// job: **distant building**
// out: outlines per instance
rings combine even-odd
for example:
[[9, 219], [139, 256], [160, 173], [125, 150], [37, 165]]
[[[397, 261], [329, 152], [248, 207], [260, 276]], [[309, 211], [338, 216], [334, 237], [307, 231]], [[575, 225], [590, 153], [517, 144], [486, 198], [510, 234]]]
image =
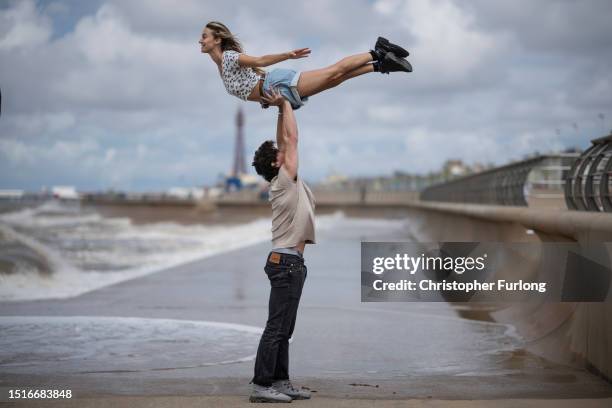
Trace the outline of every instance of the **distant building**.
[[462, 160], [458, 159], [448, 159], [444, 164], [442, 169], [442, 173], [447, 177], [452, 178], [462, 176], [467, 174], [470, 172], [470, 168], [464, 164]]
[[322, 184], [326, 184], [333, 185], [345, 182], [346, 182], [350, 179], [346, 176], [338, 173], [331, 173], [320, 183]]
[[75, 199], [73, 200], [79, 199], [79, 195], [76, 190], [74, 186], [53, 186], [51, 189], [51, 195], [55, 198], [70, 200]]
[[182, 199], [202, 199], [204, 196], [204, 189], [192, 187], [193, 188], [174, 187], [167, 190], [166, 195], [172, 197]]
[[484, 171], [488, 169], [494, 167], [491, 164], [487, 165], [477, 162], [471, 166], [471, 173], [479, 173]]
[[346, 176], [333, 173], [327, 176], [317, 187], [326, 190], [338, 190], [343, 191], [347, 190], [358, 191], [365, 189], [368, 191], [420, 191], [431, 185], [447, 181], [454, 178], [474, 173], [482, 172], [494, 166], [487, 164], [475, 163], [471, 166], [466, 165], [462, 160], [456, 159], [450, 159], [445, 162], [440, 170], [431, 172], [424, 174], [408, 173], [401, 171], [395, 171], [392, 175], [350, 178]]
[[3, 190], [0, 190], [0, 199], [17, 199], [22, 198], [24, 194], [24, 190], [12, 190], [7, 189]]

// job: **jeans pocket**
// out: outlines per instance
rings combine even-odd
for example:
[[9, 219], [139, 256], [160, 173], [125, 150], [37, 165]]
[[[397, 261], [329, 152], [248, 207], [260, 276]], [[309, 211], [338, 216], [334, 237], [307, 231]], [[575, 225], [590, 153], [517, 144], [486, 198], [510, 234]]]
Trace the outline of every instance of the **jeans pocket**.
[[292, 267], [289, 271], [289, 279], [290, 287], [289, 294], [291, 298], [299, 300], [301, 298], [302, 290], [304, 284], [306, 272], [303, 265], [297, 265]]
[[267, 264], [264, 269], [267, 275], [269, 280], [272, 287], [289, 287], [289, 270], [286, 268], [279, 265], [271, 266]]

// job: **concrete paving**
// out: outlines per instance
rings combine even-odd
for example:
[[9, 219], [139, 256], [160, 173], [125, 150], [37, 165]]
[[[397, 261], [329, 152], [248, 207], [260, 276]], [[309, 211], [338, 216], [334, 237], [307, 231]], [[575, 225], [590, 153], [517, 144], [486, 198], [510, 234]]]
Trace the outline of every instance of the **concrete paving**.
[[[257, 330], [265, 325], [269, 287], [263, 268], [270, 245], [262, 244], [213, 257], [94, 291], [71, 299], [0, 303], [0, 317], [19, 316], [46, 316], [36, 324], [38, 337], [27, 339], [16, 330], [10, 333], [16, 341], [30, 341], [21, 348], [30, 352], [11, 356], [11, 346], [4, 346], [0, 363], [0, 402], [8, 402], [8, 389], [71, 389], [75, 400], [10, 402], [16, 406], [149, 406], [241, 406], [246, 402], [257, 343]], [[489, 406], [493, 399], [496, 406], [530, 407], [551, 406], [603, 406], [612, 396], [612, 385], [581, 368], [556, 365], [526, 352], [511, 327], [492, 322], [463, 319], [452, 305], [441, 303], [360, 303], [360, 241], [411, 240], [409, 229], [402, 220], [346, 220], [333, 229], [320, 232], [317, 245], [306, 248], [308, 273], [290, 353], [292, 379], [314, 391], [312, 401], [294, 401], [297, 405], [334, 406]], [[237, 324], [212, 332], [213, 322]]]
[[[492, 407], [503, 408], [608, 408], [612, 405], [612, 399], [568, 399], [564, 400], [542, 399], [474, 400], [449, 400], [419, 399], [395, 400], [373, 399], [348, 399], [318, 398], [314, 400], [293, 401], [291, 406], [300, 407], [357, 408], [404, 408], [408, 407], [419, 408], [488, 408]], [[103, 408], [109, 407], [118, 408], [160, 408], [175, 407], [188, 408], [217, 407], [221, 408], [240, 407], [254, 407], [244, 397], [234, 396], [163, 397], [111, 397], [101, 398], [86, 398], [74, 400], [56, 401], [41, 401], [33, 402], [28, 406], [39, 408], [54, 407]], [[23, 407], [22, 403], [8, 403], [6, 407]]]

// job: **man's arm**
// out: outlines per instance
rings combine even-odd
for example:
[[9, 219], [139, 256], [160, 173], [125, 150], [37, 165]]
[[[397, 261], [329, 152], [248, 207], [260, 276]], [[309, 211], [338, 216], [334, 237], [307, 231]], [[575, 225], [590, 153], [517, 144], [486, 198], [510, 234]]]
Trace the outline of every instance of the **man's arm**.
[[277, 130], [276, 134], [277, 142], [277, 146], [279, 150], [284, 152], [284, 161], [283, 165], [291, 178], [295, 179], [298, 167], [298, 156], [297, 145], [298, 135], [297, 124], [291, 104], [274, 88], [271, 93], [267, 93], [262, 96], [263, 100], [268, 103], [279, 107], [279, 113], [277, 121]]
[[298, 169], [298, 150], [297, 146], [298, 142], [298, 133], [297, 124], [291, 104], [285, 99], [282, 105], [281, 104], [283, 123], [283, 144], [285, 155], [284, 165], [287, 172], [292, 180], [296, 177]]
[[284, 147], [285, 139], [284, 135], [283, 110], [283, 105], [285, 100], [283, 96], [275, 88], [269, 93], [264, 92], [261, 98], [263, 101], [270, 105], [278, 107], [278, 112], [276, 132], [276, 142], [278, 150], [284, 152]]
[[279, 151], [284, 151], [285, 147], [284, 145], [285, 141], [284, 132], [283, 115], [283, 111], [282, 104], [278, 106], [277, 128], [276, 129], [276, 139], [277, 147]]

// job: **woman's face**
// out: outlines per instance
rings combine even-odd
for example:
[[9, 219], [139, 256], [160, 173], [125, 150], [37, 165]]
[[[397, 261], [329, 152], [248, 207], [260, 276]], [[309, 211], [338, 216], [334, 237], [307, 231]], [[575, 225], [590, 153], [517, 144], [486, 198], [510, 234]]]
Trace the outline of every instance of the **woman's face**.
[[218, 45], [221, 43], [221, 39], [215, 38], [213, 31], [208, 28], [205, 28], [202, 33], [201, 39], [198, 41], [201, 46], [201, 53], [208, 53]]

